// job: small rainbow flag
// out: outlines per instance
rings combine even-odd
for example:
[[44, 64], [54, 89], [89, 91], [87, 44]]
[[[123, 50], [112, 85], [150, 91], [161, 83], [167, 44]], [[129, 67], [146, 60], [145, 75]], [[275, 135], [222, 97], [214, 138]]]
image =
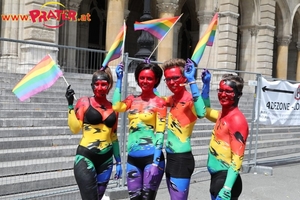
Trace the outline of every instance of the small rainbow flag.
[[126, 31], [127, 28], [125, 24], [124, 24], [121, 29], [121, 30], [115, 39], [114, 42], [110, 48], [101, 66], [105, 68], [107, 66], [109, 62], [120, 57], [122, 53], [122, 49], [124, 48], [124, 44]]
[[50, 55], [47, 55], [23, 77], [23, 79], [14, 87], [12, 91], [20, 100], [21, 101], [23, 101], [40, 92], [50, 87], [56, 82], [59, 77], [63, 75], [62, 71], [60, 69], [53, 60]]
[[215, 37], [215, 33], [217, 28], [218, 20], [218, 13], [216, 13], [212, 19], [205, 33], [202, 38], [198, 41], [198, 43], [195, 48], [195, 49], [191, 58], [194, 62], [198, 64], [200, 61], [202, 57], [206, 46], [212, 46]]
[[154, 36], [159, 39], [162, 39], [168, 32], [174, 24], [178, 21], [181, 16], [177, 16], [173, 17], [156, 19], [140, 22], [135, 22], [134, 25], [134, 30], [144, 30], [150, 33]]

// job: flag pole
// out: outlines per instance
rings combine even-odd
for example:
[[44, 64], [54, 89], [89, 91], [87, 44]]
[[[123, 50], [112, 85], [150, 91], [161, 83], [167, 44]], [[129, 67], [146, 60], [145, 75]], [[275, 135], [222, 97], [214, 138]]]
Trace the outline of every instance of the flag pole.
[[[69, 86], [69, 84], [65, 78], [63, 74], [62, 77], [64, 80], [67, 86]], [[74, 95], [76, 94], [73, 95], [75, 100], [77, 100], [76, 96]]]
[[182, 13], [175, 22], [165, 34], [162, 38], [163, 39], [159, 40], [159, 42], [153, 51], [152, 51], [147, 60], [149, 60], [155, 51], [158, 47], [159, 45], [170, 31], [177, 22], [181, 17], [183, 14], [184, 13]]
[[124, 30], [123, 39], [122, 49], [121, 56], [121, 62], [123, 62], [124, 54], [125, 39], [126, 37], [126, 27], [127, 29], [126, 25], [125, 20], [124, 18], [123, 25], [124, 29], [123, 32]]
[[[69, 85], [67, 81], [64, 76], [65, 75], [60, 76], [62, 77], [67, 85], [68, 87]], [[55, 63], [56, 65], [56, 63], [53, 59], [50, 54], [48, 54], [49, 56]], [[73, 95], [75, 100], [77, 100], [76, 96], [74, 95], [76, 94]]]

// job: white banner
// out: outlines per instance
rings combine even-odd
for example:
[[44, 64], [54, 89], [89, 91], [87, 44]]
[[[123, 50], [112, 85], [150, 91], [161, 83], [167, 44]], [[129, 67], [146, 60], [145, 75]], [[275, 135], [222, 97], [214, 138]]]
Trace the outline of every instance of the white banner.
[[295, 126], [300, 125], [300, 83], [292, 84], [287, 81], [274, 81], [270, 82], [263, 78], [259, 89], [261, 98], [260, 105], [259, 122], [260, 124], [280, 126]]

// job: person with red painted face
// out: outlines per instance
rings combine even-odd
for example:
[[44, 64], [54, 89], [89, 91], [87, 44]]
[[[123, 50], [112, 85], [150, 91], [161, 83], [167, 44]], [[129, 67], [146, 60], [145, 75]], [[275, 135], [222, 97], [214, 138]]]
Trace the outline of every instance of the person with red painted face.
[[164, 100], [154, 94], [153, 89], [159, 85], [162, 75], [162, 69], [156, 64], [146, 62], [138, 65], [134, 73], [135, 79], [142, 92], [138, 95], [129, 95], [125, 100], [121, 101], [121, 94], [123, 71], [123, 65], [118, 65], [116, 69], [117, 79], [116, 87], [113, 98], [113, 109], [118, 112], [123, 112], [128, 111], [129, 127], [129, 133], [127, 143], [127, 153], [128, 153], [126, 170], [127, 176], [127, 184], [130, 200], [151, 200], [155, 199], [156, 195], [164, 173], [165, 163], [164, 155], [162, 151], [164, 139], [164, 134], [166, 122], [166, 115], [167, 109]]
[[116, 171], [115, 178], [120, 179], [122, 172], [121, 161], [118, 138], [117, 135], [118, 115], [119, 114], [112, 109], [112, 103], [107, 100], [107, 95], [112, 87], [113, 83], [112, 75], [109, 67], [107, 67], [102, 70], [98, 70], [93, 74], [91, 86], [94, 94], [94, 96], [88, 97], [82, 97], [77, 101], [75, 109], [73, 105], [75, 92], [69, 85], [66, 92], [66, 96], [68, 103], [68, 124], [72, 133], [76, 134], [81, 130], [83, 135], [77, 148], [74, 166], [74, 175], [80, 191], [81, 196], [83, 200], [101, 200], [104, 194], [111, 176], [113, 165], [113, 155], [116, 162]]
[[242, 94], [244, 83], [243, 79], [239, 76], [230, 74], [224, 74], [220, 82], [217, 91], [218, 98], [222, 108], [220, 112], [209, 107], [210, 105], [209, 95], [211, 74], [208, 70], [204, 70], [202, 74], [202, 79], [203, 83], [202, 94], [206, 107], [206, 118], [216, 123], [215, 124], [209, 146], [207, 165], [208, 170], [211, 175], [210, 189], [211, 199], [214, 200], [237, 200], [242, 191], [242, 181], [239, 172], [241, 168], [247, 139], [249, 131], [248, 123], [245, 117], [238, 107], [239, 100]]
[[[173, 94], [168, 97], [164, 97], [167, 105], [170, 109], [168, 116], [167, 134], [166, 151], [167, 155], [166, 176], [166, 180], [171, 200], [188, 200], [190, 181], [195, 165], [195, 161], [192, 153], [191, 138], [194, 126], [198, 118], [203, 118], [206, 112], [204, 104], [195, 80], [195, 75], [196, 69], [192, 60], [188, 59], [187, 61], [178, 58], [174, 58], [163, 63], [162, 67], [164, 71], [165, 81], [168, 87]], [[191, 93], [186, 89], [186, 85], [190, 85]]]

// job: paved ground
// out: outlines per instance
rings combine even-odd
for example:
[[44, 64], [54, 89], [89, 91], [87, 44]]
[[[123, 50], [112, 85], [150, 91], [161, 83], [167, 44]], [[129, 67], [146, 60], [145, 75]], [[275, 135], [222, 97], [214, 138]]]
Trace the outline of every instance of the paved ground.
[[[295, 164], [283, 165], [273, 167], [272, 174], [256, 173], [257, 172], [242, 173], [241, 175], [243, 182], [243, 190], [242, 194], [238, 200], [300, 200], [300, 163]], [[194, 175], [190, 188], [189, 200], [210, 200], [209, 189], [209, 176], [204, 172]], [[165, 183], [162, 183], [157, 196], [156, 200], [166, 200], [170, 199]]]

